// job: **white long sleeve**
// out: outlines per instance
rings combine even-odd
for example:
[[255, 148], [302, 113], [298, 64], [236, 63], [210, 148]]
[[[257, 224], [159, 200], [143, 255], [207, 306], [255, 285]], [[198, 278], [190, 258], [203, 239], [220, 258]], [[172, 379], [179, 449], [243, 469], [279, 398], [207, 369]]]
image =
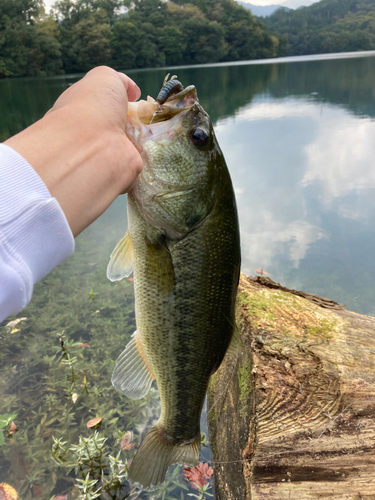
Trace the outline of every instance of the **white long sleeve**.
[[30, 301], [34, 284], [43, 278], [56, 266], [72, 254], [74, 250], [74, 239], [66, 218], [57, 200], [52, 197], [44, 183], [36, 172], [24, 158], [10, 147], [0, 143], [0, 322], [11, 314], [21, 311]]

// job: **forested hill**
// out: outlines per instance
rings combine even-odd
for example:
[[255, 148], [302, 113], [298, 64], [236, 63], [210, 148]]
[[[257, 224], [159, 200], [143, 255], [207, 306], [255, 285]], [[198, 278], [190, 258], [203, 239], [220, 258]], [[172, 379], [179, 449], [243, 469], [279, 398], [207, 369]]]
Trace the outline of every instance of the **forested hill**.
[[322, 0], [310, 6], [290, 11], [279, 10], [263, 20], [271, 29], [284, 34], [288, 37], [290, 47], [290, 55], [297, 55], [353, 51], [366, 50], [375, 50], [375, 0]]
[[13, 76], [48, 75], [87, 71], [97, 65], [106, 64], [118, 69], [153, 67], [169, 65], [194, 64], [275, 57], [286, 55], [287, 51], [286, 37], [271, 33], [266, 26], [233, 0], [177, 0], [173, 1], [157, 0], [60, 0], [55, 3], [52, 13], [46, 15], [43, 0], [0, 0], [0, 77]]

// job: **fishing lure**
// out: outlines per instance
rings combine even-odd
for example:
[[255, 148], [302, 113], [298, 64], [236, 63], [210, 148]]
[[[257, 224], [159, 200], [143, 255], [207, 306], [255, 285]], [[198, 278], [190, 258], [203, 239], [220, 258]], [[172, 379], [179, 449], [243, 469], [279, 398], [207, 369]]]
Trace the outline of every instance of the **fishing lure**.
[[157, 97], [156, 102], [161, 105], [165, 103], [171, 96], [181, 92], [184, 88], [180, 81], [176, 80], [177, 76], [174, 74], [168, 82], [169, 74], [165, 77], [163, 85]]

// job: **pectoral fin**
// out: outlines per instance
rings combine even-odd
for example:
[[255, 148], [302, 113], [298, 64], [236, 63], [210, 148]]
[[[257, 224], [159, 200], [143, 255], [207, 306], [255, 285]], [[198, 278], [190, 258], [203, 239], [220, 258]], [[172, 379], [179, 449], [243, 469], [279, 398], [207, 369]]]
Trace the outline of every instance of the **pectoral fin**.
[[137, 331], [132, 335], [131, 341], [127, 345], [124, 351], [121, 353], [116, 362], [111, 381], [116, 390], [133, 399], [141, 399], [149, 392], [152, 382], [155, 377], [153, 373], [142, 345], [140, 337]]
[[129, 276], [133, 270], [134, 261], [133, 248], [131, 241], [128, 230], [124, 236], [119, 242], [116, 246], [111, 255], [110, 260], [107, 267], [107, 278], [112, 281], [117, 281]]

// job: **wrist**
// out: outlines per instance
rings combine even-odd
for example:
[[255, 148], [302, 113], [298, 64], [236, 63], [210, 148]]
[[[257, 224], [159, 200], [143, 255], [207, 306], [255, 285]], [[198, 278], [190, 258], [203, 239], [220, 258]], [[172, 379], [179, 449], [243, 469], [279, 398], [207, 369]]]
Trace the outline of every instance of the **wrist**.
[[116, 133], [102, 132], [94, 125], [99, 121], [89, 120], [79, 112], [79, 107], [75, 107], [73, 111], [67, 106], [49, 113], [36, 123], [5, 142], [24, 157], [39, 175], [52, 195], [59, 203], [66, 216], [72, 231], [75, 237], [106, 208], [120, 192], [119, 187], [114, 178], [116, 173], [110, 160], [110, 146], [116, 137]]

